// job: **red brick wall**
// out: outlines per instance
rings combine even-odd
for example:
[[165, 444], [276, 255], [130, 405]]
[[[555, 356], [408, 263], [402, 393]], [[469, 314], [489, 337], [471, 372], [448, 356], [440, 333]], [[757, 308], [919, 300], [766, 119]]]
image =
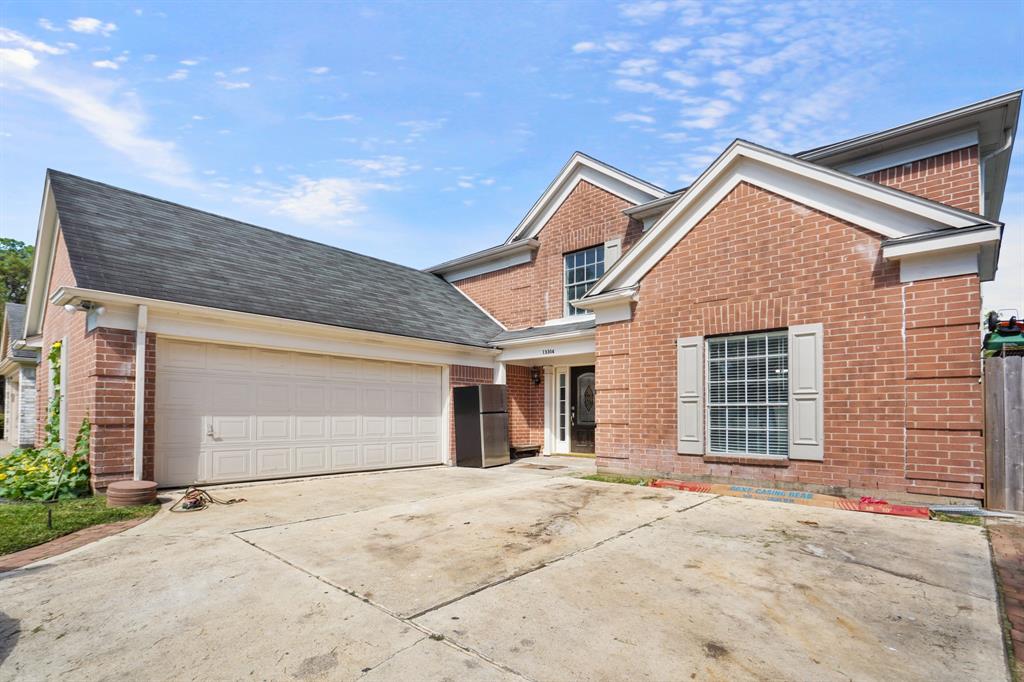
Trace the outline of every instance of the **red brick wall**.
[[[109, 482], [133, 477], [134, 399], [134, 332], [104, 328], [86, 332], [86, 314], [82, 312], [70, 313], [58, 306], [47, 304], [43, 324], [43, 356], [38, 373], [38, 414], [37, 445], [41, 445], [45, 437], [44, 429], [49, 405], [49, 368], [46, 356], [54, 341], [67, 338], [66, 365], [63, 370], [62, 383], [67, 396], [67, 445], [71, 447], [83, 419], [87, 416], [93, 424], [90, 446], [90, 468], [94, 488], [105, 488]], [[146, 430], [144, 434], [144, 452], [145, 476], [153, 477], [155, 386], [155, 336], [150, 334], [147, 345]], [[62, 286], [75, 286], [75, 281], [63, 238], [59, 233], [48, 293], [52, 294]]]
[[510, 329], [541, 325], [547, 320], [564, 317], [563, 286], [563, 254], [596, 245], [615, 238], [623, 238], [623, 251], [642, 235], [642, 223], [628, 218], [621, 211], [633, 204], [586, 182], [580, 182], [550, 219], [538, 235], [540, 244], [532, 262], [458, 281], [453, 283]]
[[[453, 405], [452, 389], [459, 387], [493, 383], [493, 369], [458, 365], [451, 365], [449, 373], [450, 388], [449, 393], [449, 405]], [[452, 462], [454, 462], [455, 450], [454, 410], [452, 409], [449, 416], [449, 455]]]
[[[976, 276], [962, 276], [901, 285], [897, 265], [880, 260], [880, 236], [744, 183], [736, 188], [643, 279], [633, 321], [599, 326], [596, 341], [598, 400], [597, 456], [599, 468], [616, 471], [639, 471], [677, 476], [775, 481], [828, 489], [874, 489], [982, 498], [982, 411], [976, 328], [980, 313], [980, 285]], [[825, 461], [792, 461], [783, 467], [754, 466], [744, 463], [712, 463], [699, 456], [676, 454], [676, 341], [678, 337], [762, 330], [816, 322], [824, 323]]]
[[862, 176], [866, 179], [958, 208], [977, 213], [980, 208], [979, 151], [977, 145], [883, 170]]
[[509, 440], [511, 447], [544, 446], [544, 392], [543, 371], [539, 367], [540, 383], [535, 385], [532, 380], [532, 368], [527, 366], [509, 365], [506, 368], [506, 381], [508, 392], [509, 430]]

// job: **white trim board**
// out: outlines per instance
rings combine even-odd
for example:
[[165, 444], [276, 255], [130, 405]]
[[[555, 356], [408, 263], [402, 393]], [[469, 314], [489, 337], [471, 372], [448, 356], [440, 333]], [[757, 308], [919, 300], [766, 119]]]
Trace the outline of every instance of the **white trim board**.
[[663, 189], [641, 180], [576, 151], [563, 168], [504, 243], [508, 244], [517, 240], [534, 238], [580, 182], [584, 180], [634, 204], [640, 204], [669, 195]]
[[856, 161], [842, 164], [835, 166], [838, 170], [855, 175], [863, 175], [933, 157], [953, 151], [980, 144], [977, 129], [971, 129], [962, 132], [900, 149], [876, 155], [865, 157]]
[[738, 139], [708, 168], [687, 192], [598, 282], [582, 301], [611, 290], [635, 286], [677, 243], [741, 182], [746, 182], [865, 228], [889, 238], [897, 238], [949, 228], [960, 228], [993, 223], [977, 215], [895, 190], [860, 178], [794, 158]]

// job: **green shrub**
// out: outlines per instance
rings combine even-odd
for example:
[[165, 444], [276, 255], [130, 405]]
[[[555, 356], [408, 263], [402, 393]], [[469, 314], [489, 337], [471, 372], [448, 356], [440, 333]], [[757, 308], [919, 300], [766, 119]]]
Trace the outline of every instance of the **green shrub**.
[[30, 500], [69, 499], [87, 494], [89, 490], [89, 440], [91, 425], [88, 419], [84, 419], [77, 435], [74, 450], [67, 454], [55, 445], [49, 445], [39, 450], [24, 448], [17, 450], [4, 458], [0, 458], [0, 497], [12, 500]]

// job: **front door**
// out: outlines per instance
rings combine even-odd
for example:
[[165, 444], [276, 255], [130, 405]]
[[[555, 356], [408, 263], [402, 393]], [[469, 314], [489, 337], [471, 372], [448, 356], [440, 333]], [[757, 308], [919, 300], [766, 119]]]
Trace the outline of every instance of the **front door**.
[[596, 401], [595, 374], [594, 366], [571, 367], [570, 375], [571, 397], [571, 415], [570, 444], [571, 451], [577, 453], [595, 453]]

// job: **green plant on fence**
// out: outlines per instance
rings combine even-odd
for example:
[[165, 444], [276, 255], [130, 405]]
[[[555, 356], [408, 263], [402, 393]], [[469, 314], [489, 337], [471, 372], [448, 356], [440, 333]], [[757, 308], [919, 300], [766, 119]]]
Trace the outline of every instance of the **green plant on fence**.
[[79, 428], [73, 451], [66, 453], [53, 444], [38, 450], [23, 447], [0, 460], [0, 497], [12, 500], [27, 500], [40, 501], [54, 499], [69, 499], [87, 494], [89, 489], [89, 472], [88, 467], [91, 424], [87, 417]]
[[47, 421], [45, 426], [46, 440], [44, 447], [51, 447], [60, 443], [60, 423], [61, 419], [60, 410], [61, 372], [61, 355], [62, 341], [57, 341], [52, 345], [47, 357], [51, 374], [51, 396], [49, 401]]

